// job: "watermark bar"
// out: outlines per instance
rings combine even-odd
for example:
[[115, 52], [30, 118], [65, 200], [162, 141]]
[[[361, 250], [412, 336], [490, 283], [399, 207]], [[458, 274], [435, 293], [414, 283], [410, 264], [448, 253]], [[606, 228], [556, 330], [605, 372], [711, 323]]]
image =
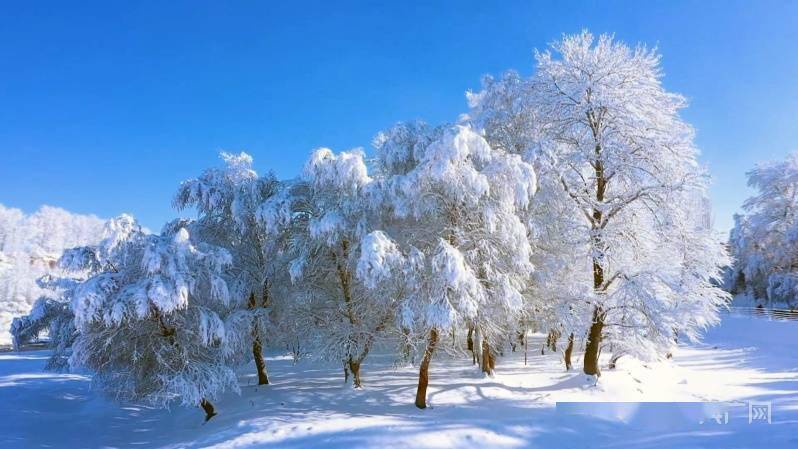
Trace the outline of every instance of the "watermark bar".
[[558, 402], [555, 409], [559, 415], [576, 417], [578, 416], [622, 423], [653, 429], [666, 429], [675, 426], [699, 427], [704, 426], [749, 425], [771, 424], [773, 419], [772, 406], [770, 402], [741, 401], [737, 402]]

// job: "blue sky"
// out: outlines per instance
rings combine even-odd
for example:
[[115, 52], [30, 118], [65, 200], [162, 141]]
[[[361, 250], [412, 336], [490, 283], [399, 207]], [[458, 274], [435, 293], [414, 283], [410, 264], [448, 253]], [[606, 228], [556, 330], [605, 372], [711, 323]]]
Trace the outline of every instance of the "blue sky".
[[703, 162], [713, 175], [712, 197], [717, 228], [724, 229], [748, 192], [743, 174], [758, 161], [779, 158], [798, 148], [798, 1], [528, 2], [234, 2], [5, 2], [0, 17], [0, 203], [30, 211], [44, 203], [105, 217], [130, 212], [153, 230], [177, 214], [171, 209], [171, 197], [179, 182], [218, 162], [217, 152], [246, 150], [254, 156], [258, 171], [272, 170], [282, 177], [294, 176], [313, 147], [326, 146], [339, 150], [368, 145], [376, 132], [402, 120], [450, 121], [466, 110], [464, 91], [479, 88], [481, 76], [514, 68], [528, 75], [533, 69], [532, 52], [562, 35], [586, 28], [595, 33], [612, 32], [621, 40], [657, 45], [664, 57], [665, 88], [685, 95], [692, 105], [682, 114], [696, 129]]

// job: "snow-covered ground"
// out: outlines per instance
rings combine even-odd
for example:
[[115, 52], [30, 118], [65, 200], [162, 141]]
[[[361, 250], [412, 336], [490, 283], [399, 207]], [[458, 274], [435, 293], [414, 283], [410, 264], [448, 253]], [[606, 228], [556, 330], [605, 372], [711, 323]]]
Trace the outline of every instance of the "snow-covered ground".
[[[279, 447], [283, 448], [326, 447], [434, 448], [501, 447], [579, 448], [592, 447], [687, 448], [793, 448], [798, 447], [798, 322], [770, 321], [764, 318], [725, 316], [722, 325], [711, 330], [702, 344], [681, 347], [669, 361], [646, 364], [622, 357], [615, 371], [607, 370], [594, 387], [579, 372], [565, 372], [558, 354], [540, 355], [541, 336], [530, 339], [529, 365], [524, 366], [522, 352], [500, 358], [496, 378], [483, 378], [469, 362], [439, 356], [433, 360], [429, 395], [431, 408], [421, 411], [412, 406], [418, 372], [412, 367], [395, 368], [389, 356], [371, 355], [364, 366], [365, 389], [357, 392], [343, 385], [341, 368], [305, 362], [294, 365], [289, 357], [274, 355], [267, 360], [273, 385], [257, 388], [252, 374], [242, 375], [242, 395], [232, 394], [215, 403], [220, 414], [204, 425], [200, 409], [174, 407], [170, 412], [131, 404], [120, 405], [91, 390], [88, 377], [43, 372], [46, 352], [2, 353], [0, 361], [0, 448], [188, 447]], [[748, 401], [771, 402], [772, 423], [748, 422]], [[607, 402], [590, 405], [565, 403], [571, 401]], [[716, 400], [714, 407], [695, 403]], [[647, 404], [666, 401], [680, 404]]]

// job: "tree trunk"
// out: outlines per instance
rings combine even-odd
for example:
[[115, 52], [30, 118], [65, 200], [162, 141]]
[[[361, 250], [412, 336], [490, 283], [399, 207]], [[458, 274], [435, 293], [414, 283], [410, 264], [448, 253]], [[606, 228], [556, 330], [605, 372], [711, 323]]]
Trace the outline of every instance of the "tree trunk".
[[467, 348], [472, 354], [472, 364], [476, 364], [476, 357], [474, 349], [474, 340], [473, 336], [474, 332], [474, 327], [469, 325], [468, 329], [467, 340]]
[[349, 373], [350, 373], [348, 364], [346, 360], [345, 359], [343, 365], [345, 380], [345, 384], [348, 383]]
[[362, 388], [362, 384], [360, 374], [360, 370], [361, 362], [355, 360], [350, 357], [348, 364], [349, 366], [349, 370], [352, 374], [353, 378], [353, 387], [356, 389]]
[[593, 321], [590, 328], [584, 358], [584, 374], [601, 376], [598, 360], [604, 323], [604, 314], [599, 307], [595, 307], [593, 315]]
[[564, 359], [566, 367], [566, 370], [572, 370], [572, 365], [571, 358], [573, 350], [574, 342], [574, 333], [570, 333], [568, 340], [568, 344], [565, 351], [564, 355]]
[[608, 367], [610, 369], [615, 369], [617, 365], [617, 361], [624, 355], [622, 354], [613, 354], [610, 360]]
[[345, 368], [345, 373], [351, 372], [353, 376], [353, 387], [357, 389], [362, 387], [361, 369], [362, 363], [369, 354], [371, 345], [373, 343], [374, 335], [380, 332], [384, 327], [385, 323], [387, 323], [387, 316], [378, 326], [373, 329], [373, 333], [363, 342], [363, 349], [356, 357], [350, 354], [344, 362]]
[[491, 351], [490, 346], [487, 340], [483, 339], [482, 348], [482, 371], [489, 375], [493, 375], [494, 370], [495, 366], [495, 357]]
[[[593, 275], [593, 288], [599, 297], [604, 293], [608, 286], [604, 284], [604, 267], [602, 263], [606, 249], [600, 231], [604, 225], [604, 217], [602, 209], [595, 206], [592, 213], [592, 250], [594, 254], [592, 261]], [[600, 305], [598, 304], [594, 307], [592, 324], [589, 331], [584, 358], [584, 365], [583, 370], [585, 374], [600, 376], [600, 371], [598, 360], [600, 351], [605, 314]], [[601, 158], [602, 148], [598, 138], [600, 126], [592, 112], [588, 112], [588, 117], [593, 131], [593, 135], [596, 140], [594, 166], [596, 182], [596, 203], [604, 204], [607, 185], [607, 179], [605, 175], [602, 157]]]
[[474, 350], [472, 351], [474, 364], [481, 366], [482, 362], [481, 361], [481, 350], [483, 343], [483, 337], [479, 327], [475, 327], [474, 338]]
[[211, 402], [205, 399], [202, 399], [200, 403], [201, 408], [205, 411], [206, 415], [205, 420], [206, 422], [212, 418], [214, 416], [218, 414], [215, 411], [214, 407]]
[[256, 335], [254, 339], [252, 348], [258, 376], [258, 385], [265, 385], [269, 384], [269, 382], [267, 374], [265, 361], [262, 352], [262, 345], [259, 336]]
[[551, 329], [547, 337], [547, 342], [546, 344], [552, 352], [557, 352], [557, 341], [559, 337], [559, 331], [555, 329]]
[[[262, 343], [256, 322], [252, 330], [253, 341], [252, 350], [258, 377], [258, 385], [264, 385], [269, 384], [265, 361], [262, 352]], [[250, 296], [248, 305], [250, 309], [254, 310], [257, 306], [255, 295], [253, 291]], [[264, 302], [266, 297], [264, 293]]]
[[437, 330], [433, 328], [430, 332], [427, 348], [426, 349], [420, 366], [419, 379], [415, 404], [420, 409], [424, 409], [427, 407], [426, 402], [426, 394], [429, 378], [429, 365], [436, 346], [438, 337]]
[[346, 311], [349, 322], [353, 325], [357, 325], [357, 321], [352, 302], [351, 282], [352, 274], [341, 261], [347, 262], [348, 256], [349, 244], [347, 240], [341, 241], [342, 254], [340, 257], [334, 250], [332, 254], [336, 262], [336, 269], [338, 276], [344, 302], [346, 306]]

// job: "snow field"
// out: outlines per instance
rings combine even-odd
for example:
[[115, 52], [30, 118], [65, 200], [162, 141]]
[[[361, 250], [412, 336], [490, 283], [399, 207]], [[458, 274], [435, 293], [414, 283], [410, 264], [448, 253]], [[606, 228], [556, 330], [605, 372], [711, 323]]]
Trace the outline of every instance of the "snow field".
[[[327, 447], [437, 448], [462, 447], [650, 447], [754, 447], [789, 448], [798, 445], [798, 356], [779, 344], [798, 336], [798, 323], [765, 320], [760, 318], [725, 316], [722, 325], [709, 331], [704, 343], [680, 347], [671, 360], [649, 363], [621, 357], [616, 370], [605, 370], [597, 385], [579, 372], [565, 372], [559, 354], [539, 355], [544, 335], [531, 335], [527, 367], [523, 364], [523, 352], [510, 353], [499, 359], [496, 377], [485, 377], [465, 357], [454, 359], [439, 353], [432, 361], [428, 410], [418, 410], [413, 405], [417, 375], [415, 367], [396, 367], [392, 356], [377, 350], [363, 365], [364, 390], [344, 386], [341, 368], [305, 360], [295, 364], [289, 356], [270, 354], [267, 359], [272, 385], [258, 387], [253, 366], [241, 371], [242, 395], [229, 394], [215, 404], [220, 414], [204, 425], [200, 409], [180, 406], [164, 411], [134, 404], [119, 405], [92, 389], [89, 376], [41, 372], [47, 352], [0, 353], [0, 430], [0, 448], [43, 447], [72, 448], [117, 447], [216, 447], [221, 448], [276, 447], [282, 448]], [[596, 414], [560, 413], [554, 403], [570, 402], [629, 402], [772, 401], [773, 424], [747, 424], [747, 407], [731, 407], [729, 424], [690, 421], [667, 413], [651, 413], [652, 408], [599, 404]]]

